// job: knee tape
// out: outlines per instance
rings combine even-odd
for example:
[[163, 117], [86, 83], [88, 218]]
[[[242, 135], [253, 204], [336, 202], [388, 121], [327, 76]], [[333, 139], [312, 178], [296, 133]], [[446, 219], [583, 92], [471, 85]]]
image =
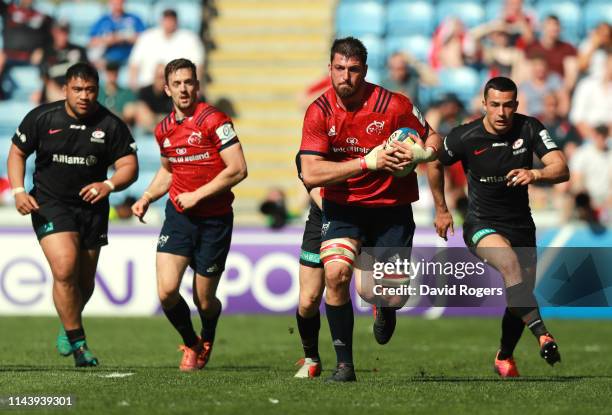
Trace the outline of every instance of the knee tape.
[[353, 269], [354, 263], [356, 256], [356, 247], [348, 239], [342, 238], [328, 240], [323, 242], [320, 252], [320, 258], [324, 265], [333, 262], [340, 262], [348, 265], [351, 270]]

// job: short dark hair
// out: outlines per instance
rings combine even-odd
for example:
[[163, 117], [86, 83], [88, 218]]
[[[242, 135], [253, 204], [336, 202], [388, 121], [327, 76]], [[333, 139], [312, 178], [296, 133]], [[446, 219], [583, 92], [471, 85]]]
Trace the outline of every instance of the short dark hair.
[[602, 125], [597, 125], [594, 130], [595, 130], [595, 132], [603, 137], [607, 138], [609, 134], [609, 127], [604, 124], [600, 124]]
[[344, 37], [346, 38], [336, 39], [333, 43], [331, 49], [330, 58], [330, 62], [333, 61], [334, 57], [336, 53], [349, 58], [357, 58], [362, 64], [367, 65], [367, 50], [363, 44], [360, 40], [353, 37]]
[[99, 83], [99, 76], [97, 71], [94, 66], [89, 63], [85, 62], [79, 62], [71, 66], [70, 66], [66, 72], [66, 83], [68, 83], [71, 79], [76, 78], [80, 78], [84, 80], [94, 80], [97, 86]]
[[166, 9], [162, 12], [162, 16], [165, 17], [170, 17], [176, 19], [178, 18], [177, 13], [174, 9]]
[[166, 83], [168, 83], [169, 76], [173, 73], [180, 69], [191, 69], [193, 76], [197, 79], [197, 73], [195, 64], [191, 61], [187, 59], [183, 58], [179, 58], [171, 61], [165, 66], [164, 74]]
[[557, 15], [553, 14], [549, 14], [544, 20], [552, 20], [559, 24], [560, 24], [560, 20]]
[[514, 93], [515, 100], [517, 96], [517, 87], [515, 83], [509, 78], [499, 76], [501, 77], [495, 77], [490, 79], [486, 84], [484, 88], [484, 99], [486, 100], [489, 90], [492, 89], [499, 91], [506, 92], [510, 91]]

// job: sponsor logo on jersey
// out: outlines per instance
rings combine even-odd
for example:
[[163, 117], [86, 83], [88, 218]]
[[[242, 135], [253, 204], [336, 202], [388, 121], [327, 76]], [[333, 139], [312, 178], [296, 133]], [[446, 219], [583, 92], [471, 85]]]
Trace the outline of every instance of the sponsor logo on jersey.
[[178, 155], [182, 155], [186, 154], [187, 151], [186, 148], [178, 148], [177, 147], [176, 152]]
[[419, 110], [415, 105], [413, 105], [412, 112], [412, 113], [418, 120], [423, 127], [425, 127], [426, 124], [423, 116]]
[[556, 144], [546, 129], [539, 131], [540, 138], [541, 137], [544, 144], [545, 144], [546, 148], [550, 150], [558, 148]]
[[335, 136], [336, 134], [336, 130], [335, 126], [336, 125], [332, 126], [328, 132], [328, 136]]
[[99, 130], [95, 130], [92, 134], [90, 138], [91, 143], [92, 142], [99, 143], [103, 144], [104, 142], [105, 133], [103, 131]]
[[480, 177], [479, 181], [482, 183], [497, 183], [506, 182], [507, 180], [508, 179], [504, 176], [488, 176], [486, 177]]
[[527, 148], [523, 148], [525, 147], [513, 151], [513, 155], [518, 155], [526, 152], [527, 150]]
[[52, 159], [53, 162], [72, 165], [80, 165], [93, 166], [97, 164], [97, 158], [92, 155], [85, 157], [65, 155], [66, 154], [53, 154]]
[[357, 144], [358, 143], [358, 139], [354, 137], [348, 137], [346, 140], [347, 143], [353, 145]]
[[169, 139], [167, 138], [165, 138], [162, 145], [165, 149], [166, 148], [171, 146], [171, 143]]
[[188, 143], [191, 145], [196, 146], [201, 146], [202, 144], [202, 133], [199, 131], [196, 131], [192, 132], [188, 139]]
[[71, 129], [74, 129], [85, 130], [86, 126], [84, 125], [80, 125], [72, 124], [68, 127]]
[[515, 150], [519, 148], [523, 145], [524, 141], [522, 138], [519, 138], [513, 143], [512, 148]]
[[350, 145], [352, 146], [342, 147], [332, 147], [332, 151], [335, 153], [343, 152], [344, 153], [352, 153], [367, 154], [370, 150], [371, 149], [359, 146]]
[[184, 163], [197, 161], [206, 159], [210, 158], [210, 156], [208, 152], [204, 153], [188, 156], [172, 157], [168, 157], [168, 160], [172, 163]]
[[497, 142], [492, 144], [492, 147], [507, 147], [508, 145], [508, 143], [506, 142]]
[[163, 247], [167, 243], [169, 239], [169, 235], [160, 235], [158, 241], [158, 247]]
[[227, 123], [226, 123], [216, 129], [215, 131], [222, 145], [224, 145], [237, 136], [231, 124]]
[[53, 135], [57, 133], [62, 131], [62, 129], [49, 129], [48, 131], [49, 135]]
[[481, 149], [475, 150], [474, 150], [473, 154], [477, 156], [483, 153], [489, 149], [489, 147], [486, 147]]
[[16, 134], [22, 143], [25, 143], [27, 139], [26, 134], [21, 133], [19, 129], [17, 127], [16, 132]]
[[97, 164], [97, 159], [95, 156], [91, 155], [86, 158], [85, 163], [88, 166], [93, 166]]
[[378, 121], [374, 120], [373, 122], [369, 124], [366, 128], [366, 132], [369, 134], [378, 134], [378, 135], [382, 134], [385, 122], [386, 121]]

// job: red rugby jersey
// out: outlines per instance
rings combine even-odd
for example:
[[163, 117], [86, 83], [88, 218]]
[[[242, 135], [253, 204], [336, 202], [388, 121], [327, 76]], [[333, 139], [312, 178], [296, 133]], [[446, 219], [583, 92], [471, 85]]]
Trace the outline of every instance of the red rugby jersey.
[[[222, 150], [239, 142], [230, 118], [214, 107], [204, 103], [199, 103], [193, 115], [184, 119], [180, 123], [176, 121], [175, 112], [171, 113], [158, 124], [155, 130], [155, 138], [160, 148], [161, 156], [168, 158], [172, 171], [172, 181], [169, 193], [170, 198], [177, 211], [182, 212], [181, 208], [177, 205], [174, 199], [178, 195], [185, 192], [192, 192], [213, 180], [226, 166], [219, 154]], [[187, 211], [189, 215], [203, 217], [218, 216], [232, 212], [233, 192], [228, 191], [200, 201], [197, 205]]]
[[[387, 90], [377, 85], [367, 83], [362, 108], [353, 112], [347, 112], [338, 105], [334, 89], [330, 88], [308, 107], [304, 120], [300, 153], [321, 155], [330, 161], [340, 162], [364, 156], [373, 148], [382, 143], [398, 128], [407, 127], [416, 130], [424, 141], [427, 135], [429, 127], [418, 110], [407, 97]], [[323, 192], [323, 198], [341, 204], [375, 207], [405, 205], [418, 200], [418, 188], [415, 172], [403, 178], [397, 178], [384, 171], [367, 172], [351, 178], [342, 183], [325, 186]]]

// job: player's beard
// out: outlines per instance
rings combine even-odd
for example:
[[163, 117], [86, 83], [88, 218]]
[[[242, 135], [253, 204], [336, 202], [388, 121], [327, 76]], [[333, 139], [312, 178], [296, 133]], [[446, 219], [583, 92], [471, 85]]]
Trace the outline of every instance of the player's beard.
[[358, 85], [351, 85], [344, 83], [340, 85], [334, 85], [334, 89], [336, 93], [340, 98], [344, 99], [352, 97], [356, 93], [358, 89]]

